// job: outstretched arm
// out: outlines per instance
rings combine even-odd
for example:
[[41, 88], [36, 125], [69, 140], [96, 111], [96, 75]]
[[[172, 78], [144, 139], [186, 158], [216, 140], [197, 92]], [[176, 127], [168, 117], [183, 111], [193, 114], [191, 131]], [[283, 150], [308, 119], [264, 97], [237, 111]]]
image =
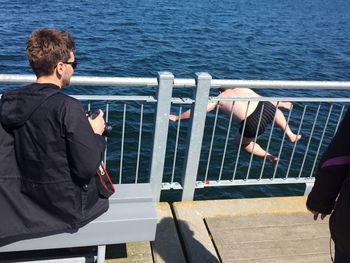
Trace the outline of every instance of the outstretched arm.
[[[178, 121], [180, 118], [180, 120], [189, 119], [191, 115], [191, 109], [189, 109], [181, 114], [180, 116], [176, 115], [172, 115], [172, 114], [169, 115], [169, 119], [172, 121]], [[209, 102], [207, 108], [207, 112], [211, 111], [217, 107], [218, 102]]]

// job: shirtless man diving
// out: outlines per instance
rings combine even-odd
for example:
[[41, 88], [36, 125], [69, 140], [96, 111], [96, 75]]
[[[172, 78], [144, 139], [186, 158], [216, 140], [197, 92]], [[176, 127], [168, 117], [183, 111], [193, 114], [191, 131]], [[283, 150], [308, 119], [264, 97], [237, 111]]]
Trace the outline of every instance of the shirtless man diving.
[[[272, 162], [273, 167], [277, 163], [278, 157], [272, 155], [264, 150], [258, 143], [254, 143], [258, 124], [263, 105], [263, 112], [258, 131], [258, 137], [264, 132], [267, 125], [273, 122], [274, 116], [276, 113], [275, 124], [284, 131], [291, 142], [295, 142], [301, 138], [301, 135], [298, 135], [292, 132], [283, 114], [279, 108], [284, 108], [290, 110], [293, 104], [289, 102], [280, 102], [254, 101], [249, 102], [247, 101], [237, 101], [221, 100], [223, 101], [209, 102], [207, 108], [207, 112], [214, 110], [217, 107], [230, 118], [231, 114], [231, 109], [234, 120], [241, 124], [236, 134], [236, 145], [240, 143], [242, 131], [244, 125], [244, 121], [246, 118], [246, 122], [242, 142], [242, 149], [248, 153], [253, 153], [255, 156], [262, 157], [266, 156], [267, 159]], [[258, 94], [249, 88], [230, 88], [224, 89], [222, 87], [219, 91], [219, 98], [226, 97], [262, 97]], [[180, 119], [189, 119], [191, 110], [187, 110], [179, 116], [175, 115], [169, 115], [169, 120], [176, 121]]]

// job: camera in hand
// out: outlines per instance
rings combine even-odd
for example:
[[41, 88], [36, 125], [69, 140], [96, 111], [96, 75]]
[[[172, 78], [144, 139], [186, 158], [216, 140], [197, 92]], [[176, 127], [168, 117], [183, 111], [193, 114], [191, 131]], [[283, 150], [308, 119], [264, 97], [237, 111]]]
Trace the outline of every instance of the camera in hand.
[[[113, 129], [111, 124], [107, 123], [105, 123], [104, 133], [103, 131], [102, 136], [110, 137], [111, 135], [112, 129]], [[87, 111], [86, 113], [88, 118], [89, 116], [91, 119], [95, 119], [99, 114], [99, 111], [94, 112], [92, 111]]]

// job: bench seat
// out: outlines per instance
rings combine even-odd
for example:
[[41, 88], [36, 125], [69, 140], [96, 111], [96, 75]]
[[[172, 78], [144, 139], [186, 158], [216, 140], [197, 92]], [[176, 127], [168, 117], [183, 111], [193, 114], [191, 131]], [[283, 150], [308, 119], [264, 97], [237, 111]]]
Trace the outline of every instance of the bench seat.
[[145, 241], [153, 241], [155, 237], [157, 218], [155, 207], [152, 196], [151, 188], [149, 184], [121, 184], [115, 185], [116, 193], [110, 197], [110, 203], [108, 211], [93, 221], [73, 233], [63, 233], [42, 237], [19, 241], [0, 247], [0, 252], [23, 251], [32, 250], [51, 249], [73, 247], [98, 246], [98, 262], [103, 262], [105, 258], [105, 245]]

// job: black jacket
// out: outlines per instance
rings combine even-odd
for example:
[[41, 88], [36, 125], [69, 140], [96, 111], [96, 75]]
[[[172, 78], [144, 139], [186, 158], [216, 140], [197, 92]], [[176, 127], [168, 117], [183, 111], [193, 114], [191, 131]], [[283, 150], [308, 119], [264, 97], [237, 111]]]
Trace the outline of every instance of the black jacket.
[[97, 191], [95, 176], [99, 164], [102, 158], [105, 145], [105, 141], [103, 137], [94, 133], [88, 121], [85, 113], [79, 101], [62, 93], [58, 87], [52, 84], [39, 84], [35, 83], [16, 90], [6, 92], [2, 97], [0, 103], [0, 160], [1, 164], [0, 181], [0, 241], [19, 238], [52, 232], [74, 231], [105, 212], [108, 208], [108, 199], [102, 198]]
[[330, 221], [330, 229], [332, 238], [338, 248], [348, 255], [350, 255], [350, 171], [349, 167], [350, 161], [350, 110], [349, 108], [346, 114], [334, 137], [329, 145], [320, 161], [319, 167], [315, 177], [315, 183], [312, 190], [307, 199], [307, 207], [312, 210], [325, 214], [331, 214]]

